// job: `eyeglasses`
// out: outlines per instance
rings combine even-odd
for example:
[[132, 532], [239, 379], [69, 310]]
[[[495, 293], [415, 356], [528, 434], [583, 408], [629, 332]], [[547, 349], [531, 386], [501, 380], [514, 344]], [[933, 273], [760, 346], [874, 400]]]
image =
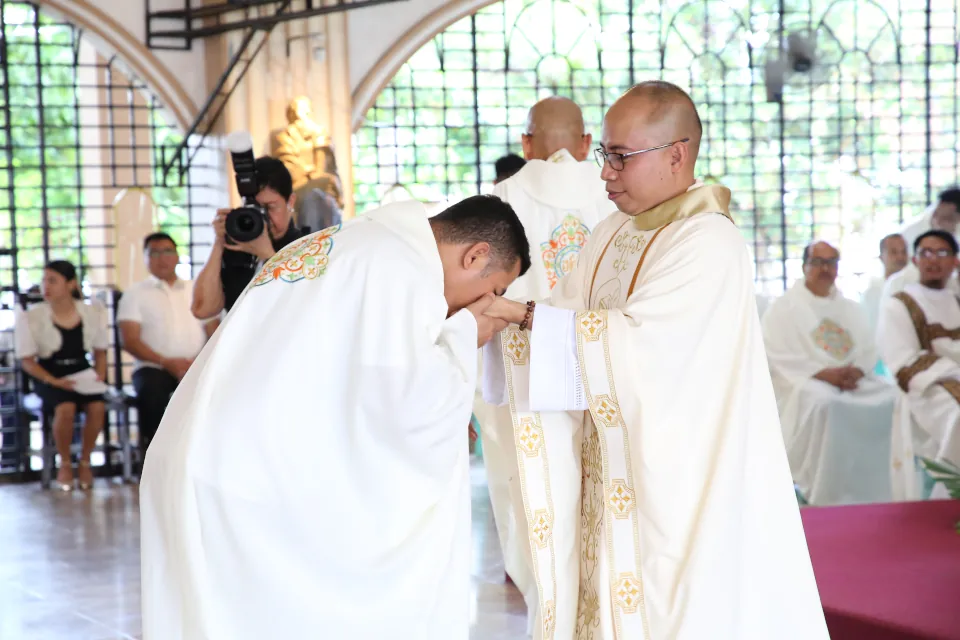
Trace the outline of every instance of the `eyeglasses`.
[[148, 254], [150, 258], [158, 258], [163, 257], [178, 256], [178, 251], [175, 249], [162, 249], [160, 250], [149, 250]]
[[817, 268], [830, 267], [834, 267], [838, 266], [839, 262], [839, 258], [831, 258], [827, 259], [821, 258], [812, 258], [807, 261], [812, 266]]
[[927, 259], [935, 257], [940, 258], [947, 258], [952, 257], [955, 255], [953, 251], [949, 249], [944, 249], [934, 250], [927, 248], [922, 248], [917, 253], [918, 257]]
[[595, 149], [595, 157], [597, 162], [602, 168], [606, 162], [616, 171], [621, 171], [624, 167], [624, 162], [626, 158], [649, 152], [668, 148], [678, 143], [684, 143], [689, 142], [689, 138], [684, 138], [670, 143], [650, 148], [624, 153], [619, 153], [607, 152], [601, 148]]

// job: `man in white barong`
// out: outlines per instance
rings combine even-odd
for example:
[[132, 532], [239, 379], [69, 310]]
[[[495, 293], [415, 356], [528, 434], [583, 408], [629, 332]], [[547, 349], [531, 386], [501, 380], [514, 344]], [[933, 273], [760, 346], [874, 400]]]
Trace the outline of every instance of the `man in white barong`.
[[[950, 188], [940, 193], [937, 202], [929, 207], [923, 214], [904, 224], [900, 231], [908, 247], [913, 247], [918, 237], [929, 230], [942, 230], [955, 236], [960, 222], [960, 188]], [[905, 268], [889, 277], [885, 282], [881, 296], [882, 301], [903, 290], [909, 284], [914, 284], [920, 281], [919, 271], [914, 263], [910, 262]], [[954, 273], [946, 286], [956, 294], [960, 296], [960, 283]]]
[[885, 236], [880, 242], [880, 251], [879, 256], [883, 269], [883, 276], [873, 278], [861, 297], [861, 305], [865, 314], [871, 334], [875, 336], [878, 320], [883, 290], [886, 282], [891, 276], [905, 268], [909, 262], [908, 246], [902, 235], [895, 233]]
[[703, 127], [688, 94], [670, 83], [654, 81], [637, 85], [618, 100], [605, 116], [599, 160], [609, 196], [619, 210], [597, 226], [574, 271], [555, 287], [548, 302], [537, 305], [500, 299], [486, 311], [514, 323], [485, 349], [485, 390], [490, 400], [504, 399], [514, 411], [524, 500], [539, 595], [538, 638], [616, 640], [823, 640], [828, 637], [787, 463], [755, 303], [751, 265], [744, 240], [729, 216], [730, 191], [694, 181], [694, 169]]
[[[521, 142], [527, 162], [516, 174], [496, 186], [493, 193], [511, 204], [524, 226], [531, 249], [531, 269], [512, 284], [505, 295], [512, 300], [546, 299], [558, 280], [573, 270], [593, 228], [604, 218], [616, 209], [607, 196], [598, 166], [593, 160], [585, 162], [591, 151], [592, 136], [586, 132], [580, 106], [565, 97], [549, 97], [538, 102], [530, 109]], [[490, 496], [507, 573], [524, 596], [530, 614], [536, 613], [537, 590], [530, 563], [530, 552], [519, 478], [513, 424], [508, 406], [498, 407], [486, 405], [475, 409], [480, 421]]]
[[476, 349], [507, 323], [483, 315], [483, 310], [529, 267], [529, 249], [522, 227], [509, 205], [490, 195], [470, 197], [429, 219], [420, 202], [397, 203], [296, 241], [268, 260], [189, 371], [173, 397], [146, 458], [141, 489], [143, 625], [144, 640], [258, 640], [277, 638], [467, 640], [470, 620], [470, 491], [466, 432], [476, 386]]
[[783, 437], [794, 481], [809, 505], [829, 505], [883, 502], [891, 499], [889, 470], [890, 440], [894, 405], [899, 394], [896, 387], [873, 374], [877, 359], [873, 333], [860, 306], [842, 295], [835, 287], [840, 256], [836, 248], [825, 242], [815, 242], [803, 251], [803, 277], [769, 307], [762, 320], [765, 347], [778, 406]]
[[921, 235], [916, 242], [913, 261], [920, 273], [921, 282], [908, 285], [892, 298], [884, 301], [878, 334], [878, 344], [884, 361], [894, 374], [905, 395], [901, 404], [892, 444], [892, 467], [894, 500], [916, 500], [924, 496], [916, 471], [915, 456], [925, 457], [937, 461], [945, 460], [955, 465], [960, 464], [960, 302], [946, 284], [960, 265], [957, 258], [958, 244], [953, 234], [934, 230]]

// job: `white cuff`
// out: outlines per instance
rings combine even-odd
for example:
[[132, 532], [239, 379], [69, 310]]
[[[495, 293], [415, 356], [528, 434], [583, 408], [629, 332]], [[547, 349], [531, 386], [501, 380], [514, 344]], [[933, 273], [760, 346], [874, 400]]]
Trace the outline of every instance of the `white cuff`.
[[505, 365], [502, 352], [501, 334], [496, 334], [482, 349], [482, 355], [483, 359], [482, 368], [483, 379], [482, 384], [482, 396], [484, 401], [495, 406], [502, 406], [507, 404], [507, 394], [505, 372]]
[[587, 408], [576, 345], [576, 311], [537, 304], [533, 329], [531, 333], [530, 404], [532, 411], [552, 411], [583, 410]]

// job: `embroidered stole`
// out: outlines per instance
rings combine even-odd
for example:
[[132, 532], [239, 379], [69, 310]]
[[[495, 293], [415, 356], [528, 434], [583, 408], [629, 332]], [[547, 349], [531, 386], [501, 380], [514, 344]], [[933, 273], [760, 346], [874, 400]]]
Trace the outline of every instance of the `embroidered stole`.
[[[628, 220], [608, 239], [595, 265], [579, 265], [593, 270], [587, 280], [589, 289], [583, 292], [586, 310], [576, 313], [577, 350], [589, 407], [583, 421], [580, 495], [570, 497], [569, 478], [551, 477], [547, 443], [571, 433], [569, 412], [541, 414], [529, 410], [529, 375], [530, 347], [528, 334], [512, 326], [502, 334], [501, 343], [518, 460], [520, 482], [539, 597], [540, 637], [546, 640], [575, 637], [571, 622], [576, 620], [576, 637], [584, 640], [597, 637], [602, 617], [611, 617], [617, 640], [651, 640], [644, 605], [639, 523], [628, 430], [621, 411], [611, 365], [607, 310], [623, 308], [642, 279], [647, 257], [657, 238], [671, 223], [703, 212], [717, 212], [729, 218], [730, 191], [722, 186], [701, 186]], [[579, 557], [579, 581], [576, 568], [558, 565], [573, 550]], [[570, 518], [571, 501], [580, 505], [579, 517]], [[553, 427], [553, 421], [563, 422], [566, 417], [567, 429]]]
[[[897, 383], [905, 393], [909, 393], [909, 384], [913, 377], [933, 366], [940, 357], [935, 353], [932, 342], [940, 338], [947, 338], [953, 340], [960, 340], [960, 327], [949, 331], [941, 324], [929, 324], [923, 310], [914, 298], [905, 292], [899, 292], [893, 296], [905, 305], [911, 320], [922, 349], [927, 352], [908, 365], [904, 366], [896, 372]], [[937, 383], [947, 391], [960, 404], [960, 381], [954, 380], [942, 380]]]

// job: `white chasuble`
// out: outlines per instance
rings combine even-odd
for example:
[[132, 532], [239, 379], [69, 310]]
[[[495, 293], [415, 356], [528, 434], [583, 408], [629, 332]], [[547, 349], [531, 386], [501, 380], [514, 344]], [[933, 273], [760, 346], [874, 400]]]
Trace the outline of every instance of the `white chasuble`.
[[916, 500], [922, 498], [922, 488], [916, 471], [915, 456], [947, 461], [960, 466], [960, 302], [950, 289], [937, 290], [913, 283], [894, 297], [884, 301], [878, 333], [878, 343], [885, 363], [894, 374], [904, 394], [899, 404], [892, 442], [891, 465], [894, 500]]
[[[517, 174], [495, 186], [494, 194], [511, 204], [524, 226], [531, 250], [531, 268], [511, 285], [504, 296], [521, 302], [546, 299], [557, 282], [571, 272], [596, 225], [617, 208], [608, 198], [599, 168], [594, 161], [579, 162], [564, 148], [545, 160], [530, 160]], [[532, 570], [525, 515], [522, 500], [513, 425], [508, 408], [477, 403], [474, 411], [480, 421], [489, 492], [507, 572], [523, 595], [531, 614], [536, 611], [538, 594]], [[536, 620], [531, 615], [529, 632]]]
[[447, 318], [441, 260], [423, 205], [407, 201], [389, 206], [294, 242], [268, 261], [189, 371], [173, 397], [146, 460], [141, 487], [143, 626], [145, 640], [256, 640], [284, 638], [467, 640], [470, 620], [470, 492], [465, 435], [476, 385], [476, 321], [466, 309]]
[[[899, 395], [896, 386], [872, 374], [877, 360], [873, 336], [861, 307], [834, 288], [826, 298], [814, 295], [800, 279], [766, 311], [762, 323], [767, 356], [779, 409], [784, 441], [794, 480], [810, 504], [822, 505], [882, 502], [891, 500], [889, 465], [894, 406]], [[842, 391], [813, 377], [823, 369], [854, 365], [866, 374], [854, 391]]]
[[[828, 638], [784, 451], [755, 305], [750, 261], [742, 236], [726, 215], [730, 194], [724, 187], [695, 185], [689, 192], [635, 218], [617, 212], [599, 225], [575, 269], [554, 291], [548, 304], [538, 305], [532, 332], [504, 331], [500, 350], [485, 349], [488, 362], [501, 355], [506, 371], [506, 398], [513, 408], [524, 500], [540, 598], [539, 637], [555, 639], [631, 640], [640, 639], [818, 640]], [[503, 394], [494, 376], [486, 376], [488, 399]]]

